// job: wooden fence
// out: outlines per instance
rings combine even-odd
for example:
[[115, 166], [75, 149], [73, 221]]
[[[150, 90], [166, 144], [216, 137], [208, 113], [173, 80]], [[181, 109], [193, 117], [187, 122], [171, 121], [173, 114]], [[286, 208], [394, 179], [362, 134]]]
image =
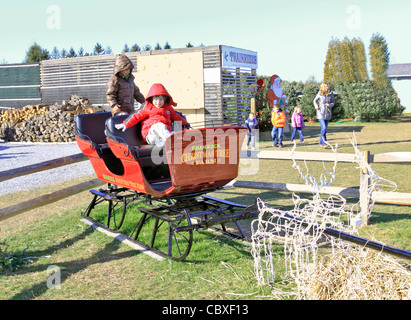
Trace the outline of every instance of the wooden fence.
[[[104, 183], [97, 179], [92, 179], [85, 182], [75, 185], [32, 199], [4, 208], [0, 208], [0, 221], [4, 219], [15, 215], [44, 205], [92, 188]], [[268, 151], [242, 151], [241, 157], [250, 159], [290, 160], [323, 161], [334, 161], [356, 163], [355, 154], [312, 152]], [[88, 160], [81, 152], [73, 155], [23, 167], [0, 172], [0, 182], [20, 176], [51, 169], [81, 161]], [[243, 181], [237, 180], [233, 182], [232, 186], [240, 188], [248, 188], [283, 191], [293, 192], [310, 193], [314, 191], [312, 187], [307, 185], [296, 184]], [[360, 197], [360, 208], [365, 209], [368, 205], [370, 200], [367, 195], [362, 194], [360, 191], [368, 185], [367, 174], [360, 172], [360, 188], [349, 188], [327, 187], [320, 191], [329, 194], [337, 194], [348, 197]], [[373, 155], [368, 152], [363, 152], [369, 163], [384, 163], [411, 164], [411, 152], [398, 152], [378, 154]], [[391, 192], [387, 193], [381, 192], [373, 192], [375, 202], [400, 205], [411, 205], [411, 193], [405, 193]]]
[[[372, 193], [373, 199], [369, 199], [369, 195], [367, 191], [369, 183], [368, 173], [360, 171], [360, 188], [321, 187], [320, 193], [329, 194], [335, 194], [347, 197], [355, 197], [359, 198], [360, 206], [361, 225], [366, 224], [367, 220], [368, 207], [371, 200], [376, 202], [397, 205], [411, 205], [411, 193], [387, 192], [376, 191]], [[313, 152], [270, 151], [257, 152], [249, 151], [242, 151], [241, 157], [260, 159], [279, 160], [289, 160], [324, 161], [356, 163], [356, 154]], [[316, 191], [313, 186], [308, 185], [260, 182], [248, 181], [235, 181], [232, 185], [236, 187], [294, 192], [311, 193]], [[411, 152], [397, 152], [377, 154], [372, 155], [369, 151], [363, 151], [363, 158], [370, 164], [375, 163], [411, 164]]]
[[[59, 200], [72, 195], [76, 194], [102, 184], [104, 183], [97, 179], [93, 179], [50, 193], [45, 194], [38, 197], [21, 202], [17, 204], [0, 209], [0, 221], [18, 214]], [[0, 182], [15, 178], [21, 176], [52, 169], [81, 161], [88, 160], [82, 153], [72, 155], [27, 166], [0, 172]]]

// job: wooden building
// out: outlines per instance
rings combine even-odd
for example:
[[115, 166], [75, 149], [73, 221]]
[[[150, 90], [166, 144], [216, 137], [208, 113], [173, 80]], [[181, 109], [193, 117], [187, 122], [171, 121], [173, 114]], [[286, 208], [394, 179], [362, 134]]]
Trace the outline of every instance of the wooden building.
[[[136, 84], [145, 96], [153, 83], [162, 83], [167, 89], [177, 103], [176, 110], [184, 113], [193, 127], [210, 126], [217, 126], [225, 124], [243, 124], [250, 110], [250, 102], [256, 88], [257, 52], [226, 46], [214, 46], [134, 52], [126, 53], [136, 67], [133, 71]], [[62, 103], [69, 100], [71, 95], [77, 95], [81, 97], [88, 98], [91, 103], [108, 107], [105, 95], [107, 81], [113, 72], [115, 55], [94, 56], [52, 60], [45, 60], [40, 63], [41, 93], [41, 100], [42, 104]]]
[[387, 76], [391, 81], [393, 87], [396, 91], [400, 99], [400, 103], [406, 108], [404, 112], [411, 112], [411, 63], [399, 63], [397, 64], [390, 64], [387, 72]]

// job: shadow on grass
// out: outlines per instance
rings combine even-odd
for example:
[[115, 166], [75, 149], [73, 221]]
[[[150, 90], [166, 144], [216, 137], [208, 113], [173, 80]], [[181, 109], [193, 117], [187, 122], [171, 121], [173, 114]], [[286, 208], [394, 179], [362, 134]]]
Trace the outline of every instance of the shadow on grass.
[[[370, 220], [371, 224], [375, 224], [391, 222], [404, 220], [405, 221], [411, 221], [411, 214], [403, 214], [389, 213], [381, 212], [381, 209], [378, 209], [378, 212], [374, 207], [374, 209], [371, 214]], [[390, 207], [404, 207], [402, 206], [391, 205], [390, 203]]]
[[390, 145], [400, 143], [406, 143], [411, 142], [411, 140], [395, 140], [397, 141], [390, 140], [389, 142], [385, 141], [379, 141], [363, 143], [358, 143], [358, 146], [372, 145], [385, 144], [389, 143]]
[[[139, 254], [142, 252], [135, 250], [130, 250], [126, 252], [118, 253], [113, 253], [119, 249], [121, 242], [115, 239], [106, 244], [105, 247], [88, 258], [57, 263], [60, 270], [60, 277], [61, 284], [68, 278], [74, 274], [86, 269], [91, 265], [100, 263], [128, 258]], [[10, 300], [29, 300], [34, 299], [49, 290], [47, 286], [47, 278], [45, 280], [35, 284], [30, 287], [25, 289], [11, 297]], [[88, 227], [85, 231], [78, 235], [59, 244], [60, 249], [65, 249], [90, 235], [96, 231], [93, 227]], [[36, 265], [29, 267], [26, 266], [18, 271], [12, 273], [16, 275], [27, 274], [34, 272], [44, 272], [53, 263], [48, 263], [46, 264]], [[56, 247], [54, 246], [41, 251], [26, 251], [27, 256], [39, 257], [49, 255], [56, 252]]]

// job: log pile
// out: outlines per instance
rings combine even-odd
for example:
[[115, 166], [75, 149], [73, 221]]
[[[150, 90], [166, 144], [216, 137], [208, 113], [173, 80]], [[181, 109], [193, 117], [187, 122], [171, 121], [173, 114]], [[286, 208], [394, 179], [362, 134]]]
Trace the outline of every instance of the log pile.
[[51, 106], [48, 113], [38, 116], [30, 117], [19, 125], [15, 127], [15, 133], [14, 137], [16, 141], [35, 142], [67, 142], [75, 140], [74, 133], [74, 116], [71, 114], [63, 111], [56, 106]]
[[31, 117], [44, 114], [48, 112], [47, 107], [40, 105], [28, 105], [20, 109], [9, 109], [3, 110], [0, 114], [0, 122], [3, 123], [11, 122], [14, 123], [18, 123], [23, 121]]
[[3, 110], [0, 114], [0, 140], [7, 141], [34, 142], [68, 142], [75, 141], [74, 130], [74, 116], [80, 114], [98, 112], [103, 111], [101, 107], [92, 106], [87, 98], [83, 98], [73, 95], [66, 104], [63, 100], [62, 106], [56, 103], [51, 106], [33, 105], [29, 105], [19, 109], [9, 109]]
[[79, 97], [76, 95], [72, 95], [67, 103], [67, 105], [63, 100], [63, 111], [66, 111], [75, 115], [80, 114], [87, 113], [91, 113], [103, 111], [102, 107], [98, 106], [91, 105], [88, 99], [86, 98]]

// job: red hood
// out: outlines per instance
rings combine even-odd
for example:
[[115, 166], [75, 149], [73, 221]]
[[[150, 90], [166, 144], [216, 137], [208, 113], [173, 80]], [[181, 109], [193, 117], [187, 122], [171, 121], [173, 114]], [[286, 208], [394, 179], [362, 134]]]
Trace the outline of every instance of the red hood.
[[159, 83], [155, 83], [157, 84], [153, 84], [148, 93], [145, 100], [151, 103], [152, 97], [159, 95], [164, 95], [169, 97], [169, 101], [168, 102], [166, 101], [168, 103], [173, 106], [175, 106], [178, 104], [174, 102], [171, 96], [163, 85]]

